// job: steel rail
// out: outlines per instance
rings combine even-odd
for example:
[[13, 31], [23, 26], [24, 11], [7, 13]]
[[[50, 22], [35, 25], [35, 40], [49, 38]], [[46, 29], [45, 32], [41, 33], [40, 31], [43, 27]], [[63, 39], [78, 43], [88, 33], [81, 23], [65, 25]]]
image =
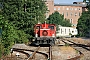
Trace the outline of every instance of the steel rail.
[[[13, 48], [14, 52], [16, 50], [22, 50], [27, 51], [34, 52], [34, 50], [23, 49]], [[45, 58], [48, 58], [48, 55], [47, 54], [42, 52], [37, 51], [35, 52], [43, 55], [47, 57]]]
[[38, 46], [38, 47], [32, 54], [27, 60], [29, 60], [33, 58], [38, 50], [39, 50], [40, 46]]
[[[77, 56], [73, 58], [67, 59], [68, 60], [75, 60], [79, 59], [84, 56], [84, 54], [78, 50], [74, 48], [75, 50], [79, 51], [80, 56]], [[66, 39], [62, 40], [60, 41], [62, 41], [66, 44], [69, 44], [69, 46], [74, 47], [68, 43], [64, 41]], [[76, 45], [75, 43], [74, 45]]]
[[49, 60], [52, 60], [52, 46], [50, 46], [49, 49]]

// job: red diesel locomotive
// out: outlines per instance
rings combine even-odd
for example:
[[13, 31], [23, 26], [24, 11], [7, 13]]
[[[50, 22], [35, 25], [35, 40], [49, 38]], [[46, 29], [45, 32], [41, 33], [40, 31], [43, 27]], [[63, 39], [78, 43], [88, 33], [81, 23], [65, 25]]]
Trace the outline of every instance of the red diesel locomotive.
[[55, 44], [56, 36], [56, 28], [55, 24], [49, 24], [43, 23], [45, 24], [36, 24], [34, 27], [35, 40], [35, 44], [39, 45], [40, 44], [47, 44], [54, 45]]

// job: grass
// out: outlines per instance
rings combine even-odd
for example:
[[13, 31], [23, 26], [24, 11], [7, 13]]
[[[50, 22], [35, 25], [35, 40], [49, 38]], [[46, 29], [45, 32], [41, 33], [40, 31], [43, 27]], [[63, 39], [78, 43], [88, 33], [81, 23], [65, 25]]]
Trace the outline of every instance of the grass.
[[66, 47], [70, 45], [68, 44], [67, 42], [65, 45]]

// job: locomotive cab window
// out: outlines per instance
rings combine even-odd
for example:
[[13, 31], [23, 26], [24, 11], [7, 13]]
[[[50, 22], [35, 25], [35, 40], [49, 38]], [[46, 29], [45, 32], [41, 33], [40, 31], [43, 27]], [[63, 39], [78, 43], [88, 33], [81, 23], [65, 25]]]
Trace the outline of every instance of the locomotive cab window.
[[50, 29], [54, 29], [54, 26], [49, 26]]
[[40, 29], [42, 27], [40, 26], [36, 26], [36, 29]]

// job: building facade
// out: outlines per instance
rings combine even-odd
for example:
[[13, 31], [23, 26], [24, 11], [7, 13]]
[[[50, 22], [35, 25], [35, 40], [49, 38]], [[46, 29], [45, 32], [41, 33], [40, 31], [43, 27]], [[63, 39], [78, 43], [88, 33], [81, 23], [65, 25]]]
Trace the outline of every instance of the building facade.
[[54, 1], [52, 0], [45, 0], [45, 3], [47, 7], [48, 11], [46, 13], [46, 18], [48, 18], [50, 14], [51, 15], [54, 11]]
[[46, 3], [45, 1], [47, 8], [48, 6], [48, 12], [46, 14], [46, 18], [50, 16], [48, 15], [50, 15], [56, 11], [57, 11], [61, 14], [64, 15], [64, 18], [69, 19], [69, 20], [72, 25], [72, 27], [76, 28], [77, 26], [78, 20], [80, 17], [83, 11], [86, 11], [86, 3], [82, 2], [75, 2], [72, 4], [54, 4], [54, 1], [52, 0], [46, 0]]

